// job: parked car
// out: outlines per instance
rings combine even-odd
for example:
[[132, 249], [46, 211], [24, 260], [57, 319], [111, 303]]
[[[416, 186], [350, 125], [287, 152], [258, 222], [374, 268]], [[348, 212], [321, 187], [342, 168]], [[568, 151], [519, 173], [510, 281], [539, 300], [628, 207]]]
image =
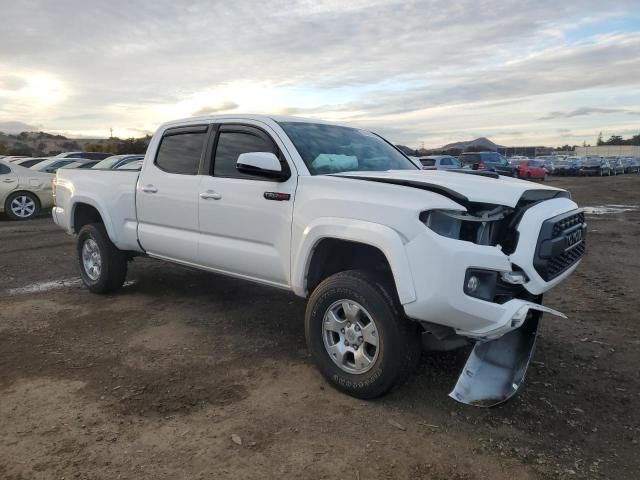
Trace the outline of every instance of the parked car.
[[621, 159], [624, 166], [624, 172], [627, 173], [640, 173], [640, 161], [632, 157], [625, 157]]
[[556, 156], [552, 155], [548, 155], [550, 156], [540, 156], [535, 158], [535, 160], [541, 161], [543, 162], [543, 166], [546, 170], [549, 175], [554, 175], [554, 164], [559, 160]]
[[31, 158], [27, 156], [8, 156], [3, 159], [11, 162], [15, 162], [29, 158]]
[[87, 163], [92, 162], [92, 160], [79, 158], [59, 158], [55, 157], [41, 162], [40, 162], [30, 167], [30, 169], [43, 172], [51, 173], [55, 173], [57, 169], [70, 164], [77, 163]]
[[559, 159], [553, 162], [553, 171], [555, 176], [564, 176], [569, 175], [570, 166], [570, 162], [565, 159]]
[[513, 176], [513, 168], [505, 158], [496, 152], [464, 152], [458, 158], [465, 167], [475, 170], [483, 170], [495, 172], [505, 176]]
[[457, 348], [468, 342], [476, 344], [451, 396], [461, 402], [488, 406], [508, 400], [520, 387], [531, 358], [541, 312], [563, 315], [540, 304], [541, 295], [574, 272], [585, 250], [585, 217], [563, 189], [468, 171], [424, 173], [390, 143], [367, 131], [310, 120], [258, 115], [233, 115], [180, 120], [161, 125], [152, 138], [141, 171], [59, 169], [56, 175], [54, 221], [68, 232], [77, 235], [77, 249], [82, 281], [91, 292], [104, 293], [120, 289], [126, 277], [128, 261], [139, 254], [280, 288], [308, 299], [305, 322], [307, 345], [322, 374], [339, 389], [359, 398], [371, 398], [384, 394], [408, 374], [417, 361], [423, 334], [442, 348]]
[[135, 161], [123, 164], [116, 168], [115, 170], [135, 170], [140, 171], [142, 167], [143, 163], [142, 159], [138, 160], [135, 160]]
[[586, 156], [571, 156], [566, 159], [568, 166], [566, 171], [566, 175], [579, 175], [580, 173], [583, 162], [586, 160]]
[[540, 160], [512, 160], [511, 163], [514, 168], [514, 176], [518, 178], [529, 179], [533, 180], [534, 179], [546, 180], [548, 174], [546, 169], [544, 167], [544, 162]]
[[96, 164], [100, 162], [99, 160], [92, 160], [84, 161], [84, 159], [79, 159], [76, 161], [74, 161], [70, 163], [59, 168], [69, 169], [74, 168], [78, 168], [82, 169], [93, 168]]
[[118, 169], [119, 167], [128, 163], [143, 159], [145, 155], [115, 155], [102, 160], [91, 168], [98, 169]]
[[419, 158], [420, 163], [424, 170], [438, 170], [459, 169], [463, 166], [461, 161], [454, 157], [449, 155], [436, 155], [434, 156], [424, 156]]
[[102, 160], [109, 157], [114, 155], [110, 153], [96, 152], [64, 152], [59, 154], [51, 158], [59, 159], [80, 158], [94, 160]]
[[31, 158], [21, 159], [15, 162], [16, 164], [26, 168], [29, 168], [43, 161], [48, 160], [51, 158], [49, 157], [38, 157], [36, 158]]
[[612, 172], [611, 167], [607, 159], [599, 156], [588, 156], [582, 161], [580, 169], [580, 174], [587, 176], [602, 176], [606, 175], [610, 176]]
[[615, 175], [620, 174], [624, 174], [625, 172], [625, 168], [623, 163], [620, 158], [611, 156], [610, 157], [606, 157], [610, 165], [612, 173]]
[[52, 188], [53, 175], [34, 171], [0, 158], [0, 213], [4, 213], [10, 218], [16, 220], [25, 220], [35, 217], [44, 208], [48, 208], [53, 205]]

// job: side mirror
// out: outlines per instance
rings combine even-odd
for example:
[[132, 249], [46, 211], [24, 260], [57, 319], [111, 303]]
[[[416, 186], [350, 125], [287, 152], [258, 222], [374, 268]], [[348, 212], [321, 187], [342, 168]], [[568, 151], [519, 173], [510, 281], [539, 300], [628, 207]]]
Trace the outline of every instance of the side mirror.
[[275, 154], [268, 152], [250, 152], [240, 154], [237, 160], [236, 167], [238, 171], [246, 174], [281, 180], [288, 178], [288, 174], [283, 171], [280, 161]]

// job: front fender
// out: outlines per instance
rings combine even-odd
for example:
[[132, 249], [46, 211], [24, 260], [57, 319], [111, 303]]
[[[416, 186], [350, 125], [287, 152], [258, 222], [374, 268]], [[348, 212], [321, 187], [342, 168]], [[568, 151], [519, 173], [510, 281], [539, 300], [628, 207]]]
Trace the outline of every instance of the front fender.
[[292, 288], [295, 294], [304, 297], [308, 296], [307, 285], [307, 275], [313, 253], [315, 248], [321, 240], [328, 238], [363, 243], [379, 249], [385, 256], [391, 268], [400, 302], [404, 304], [415, 301], [416, 297], [410, 268], [404, 247], [404, 241], [400, 233], [390, 228], [380, 224], [359, 220], [329, 217], [322, 217], [315, 220], [304, 229], [292, 260]]

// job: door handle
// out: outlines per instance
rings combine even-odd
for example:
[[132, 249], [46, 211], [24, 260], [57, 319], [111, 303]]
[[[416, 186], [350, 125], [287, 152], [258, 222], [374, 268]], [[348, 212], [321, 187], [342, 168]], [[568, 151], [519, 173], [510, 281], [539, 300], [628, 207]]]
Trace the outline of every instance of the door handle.
[[212, 199], [216, 200], [220, 200], [222, 197], [222, 195], [214, 191], [208, 191], [199, 194], [200, 198], [207, 200]]
[[9, 179], [4, 179], [3, 182], [6, 183], [13, 183], [16, 181], [12, 179], [7, 178]]
[[146, 193], [157, 193], [158, 189], [152, 185], [147, 185], [142, 188], [142, 191]]

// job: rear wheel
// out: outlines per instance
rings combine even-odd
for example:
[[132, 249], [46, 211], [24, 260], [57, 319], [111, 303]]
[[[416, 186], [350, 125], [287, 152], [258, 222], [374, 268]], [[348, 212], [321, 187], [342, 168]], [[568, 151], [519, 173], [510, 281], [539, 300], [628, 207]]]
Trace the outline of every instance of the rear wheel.
[[77, 241], [77, 250], [82, 280], [89, 290], [95, 293], [108, 293], [121, 287], [125, 280], [127, 271], [127, 256], [113, 244], [108, 236], [103, 224], [99, 223], [94, 223], [83, 226], [79, 233]]
[[36, 195], [29, 192], [17, 192], [10, 195], [5, 202], [5, 212], [12, 220], [27, 220], [36, 217], [40, 211], [40, 203]]
[[365, 399], [374, 398], [383, 394], [406, 379], [416, 365], [421, 352], [417, 325], [406, 318], [401, 314], [391, 286], [381, 277], [366, 271], [353, 270], [338, 273], [324, 280], [314, 291], [309, 300], [306, 313], [305, 324], [306, 339], [310, 353], [321, 372], [336, 388], [350, 395]]

